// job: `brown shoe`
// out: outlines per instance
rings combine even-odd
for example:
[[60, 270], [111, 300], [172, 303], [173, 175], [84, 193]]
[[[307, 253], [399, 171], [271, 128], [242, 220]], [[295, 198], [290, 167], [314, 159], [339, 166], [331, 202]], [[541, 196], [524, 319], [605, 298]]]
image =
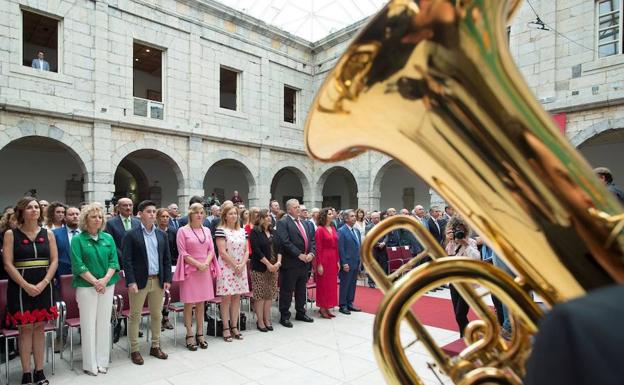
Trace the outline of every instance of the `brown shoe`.
[[144, 361], [139, 351], [136, 352], [132, 352], [131, 355], [131, 359], [134, 364], [139, 365], [143, 365], [144, 363]]
[[174, 326], [173, 326], [168, 318], [163, 318], [162, 323], [162, 328], [169, 330], [173, 330], [174, 328]]
[[163, 359], [163, 360], [168, 358], [168, 355], [161, 350], [160, 347], [152, 347], [149, 354], [159, 359]]

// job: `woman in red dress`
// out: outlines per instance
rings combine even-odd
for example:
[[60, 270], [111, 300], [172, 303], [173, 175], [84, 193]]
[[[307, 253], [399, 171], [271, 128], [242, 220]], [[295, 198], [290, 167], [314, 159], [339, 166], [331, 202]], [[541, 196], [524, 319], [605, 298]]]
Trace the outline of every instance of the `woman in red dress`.
[[331, 318], [336, 316], [328, 310], [338, 305], [338, 291], [337, 276], [339, 268], [338, 239], [338, 234], [333, 224], [334, 214], [332, 208], [323, 208], [320, 212], [318, 220], [318, 227], [315, 234], [316, 246], [316, 271], [315, 275], [316, 285], [316, 300], [320, 310], [320, 314], [322, 318]]

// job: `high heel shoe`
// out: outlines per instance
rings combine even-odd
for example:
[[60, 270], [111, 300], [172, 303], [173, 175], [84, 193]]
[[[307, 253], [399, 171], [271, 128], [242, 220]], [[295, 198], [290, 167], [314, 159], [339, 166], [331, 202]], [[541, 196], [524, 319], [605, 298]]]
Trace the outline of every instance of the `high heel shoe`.
[[258, 321], [256, 324], [258, 330], [264, 333], [264, 332], [268, 332], [269, 331], [267, 327], [266, 326], [264, 327], [260, 327]]
[[[208, 348], [208, 344], [205, 340], [203, 334], [201, 335], [197, 335], [195, 336], [197, 345], [202, 349], [206, 349]], [[201, 340], [200, 338], [201, 336]]]
[[32, 385], [33, 383], [32, 373], [30, 372], [26, 373], [23, 373], [22, 377], [21, 384]]
[[322, 307], [319, 311], [321, 317], [327, 319], [331, 319], [331, 316], [329, 315], [327, 310], [323, 308]]
[[335, 318], [336, 316], [336, 315], [330, 312], [328, 308], [327, 310], [327, 315], [331, 318]]
[[[192, 336], [186, 336], [186, 346], [188, 350], [192, 351], [196, 351], [197, 349], [196, 339], [195, 337], [191, 335]], [[190, 339], [190, 344], [189, 342]]]
[[[232, 342], [233, 340], [233, 338], [231, 334], [231, 328], [224, 328], [223, 331], [223, 338], [225, 342]], [[227, 335], [226, 337], [225, 332], [228, 331], [229, 335]]]
[[49, 385], [49, 380], [46, 378], [43, 370], [35, 370], [33, 376], [33, 383], [39, 385]]
[[265, 323], [265, 326], [268, 331], [274, 331], [274, 329], [272, 325], [273, 324]]

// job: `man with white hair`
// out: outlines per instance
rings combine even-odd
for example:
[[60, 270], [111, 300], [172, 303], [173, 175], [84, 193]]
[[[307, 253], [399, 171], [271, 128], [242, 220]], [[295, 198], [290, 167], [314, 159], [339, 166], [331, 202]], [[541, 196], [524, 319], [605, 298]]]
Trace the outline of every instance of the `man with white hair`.
[[429, 229], [428, 220], [425, 209], [422, 205], [416, 205], [414, 208], [413, 213], [414, 217], [426, 228]]
[[280, 292], [279, 296], [280, 324], [292, 329], [290, 307], [294, 291], [295, 298], [296, 320], [313, 323], [313, 319], [305, 314], [306, 296], [306, 285], [308, 277], [308, 266], [313, 259], [316, 251], [315, 236], [310, 230], [310, 226], [304, 225], [300, 219], [300, 205], [297, 199], [291, 199], [286, 202], [287, 215], [277, 222], [276, 237], [278, 241], [278, 251], [283, 255], [282, 266], [279, 271], [280, 277]]
[[315, 207], [310, 210], [310, 217], [309, 221], [312, 223], [314, 230], [316, 233], [318, 218], [320, 213], [320, 209], [316, 207]]

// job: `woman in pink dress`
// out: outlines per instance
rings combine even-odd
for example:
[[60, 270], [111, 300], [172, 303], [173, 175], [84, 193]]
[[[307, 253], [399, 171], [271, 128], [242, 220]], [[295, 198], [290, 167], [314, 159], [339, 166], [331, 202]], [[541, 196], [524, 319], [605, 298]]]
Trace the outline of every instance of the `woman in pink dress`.
[[224, 204], [221, 215], [221, 225], [214, 231], [219, 254], [219, 264], [221, 268], [221, 275], [217, 281], [217, 295], [223, 297], [220, 306], [223, 328], [223, 337], [226, 342], [232, 342], [232, 338], [239, 340], [244, 339], [239, 331], [238, 325], [240, 310], [240, 295], [249, 292], [249, 286], [247, 272], [247, 263], [249, 256], [248, 246], [245, 231], [240, 225], [238, 211], [236, 205]]
[[338, 235], [336, 230], [333, 225], [334, 213], [331, 208], [324, 208], [319, 212], [318, 225], [315, 235], [316, 245], [316, 271], [315, 275], [316, 285], [316, 300], [320, 310], [320, 314], [322, 318], [331, 318], [336, 316], [328, 310], [338, 305], [338, 289], [337, 278], [339, 267], [338, 240]]
[[[198, 346], [205, 350], [208, 345], [203, 336], [204, 314], [204, 302], [215, 298], [213, 280], [217, 278], [220, 270], [217, 266], [211, 232], [203, 224], [205, 214], [203, 204], [195, 203], [190, 206], [189, 213], [189, 223], [178, 230], [176, 238], [179, 255], [173, 280], [180, 282], [180, 299], [184, 304], [184, 321], [186, 329], [186, 345], [189, 350], [196, 351]], [[193, 307], [195, 307], [196, 323], [196, 334], [192, 330], [192, 319]]]

